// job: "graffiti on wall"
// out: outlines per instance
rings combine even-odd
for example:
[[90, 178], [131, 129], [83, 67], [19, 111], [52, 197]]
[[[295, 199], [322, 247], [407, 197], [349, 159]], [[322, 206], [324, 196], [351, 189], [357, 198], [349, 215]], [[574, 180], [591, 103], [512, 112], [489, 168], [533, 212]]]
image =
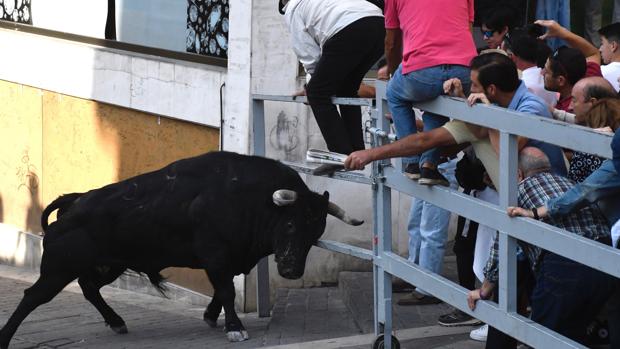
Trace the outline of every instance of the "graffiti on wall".
[[223, 58], [227, 58], [229, 21], [229, 0], [188, 0], [187, 19], [186, 46], [186, 51], [211, 56]]
[[32, 24], [31, 4], [31, 0], [0, 0], [0, 19], [5, 20], [27, 24]]

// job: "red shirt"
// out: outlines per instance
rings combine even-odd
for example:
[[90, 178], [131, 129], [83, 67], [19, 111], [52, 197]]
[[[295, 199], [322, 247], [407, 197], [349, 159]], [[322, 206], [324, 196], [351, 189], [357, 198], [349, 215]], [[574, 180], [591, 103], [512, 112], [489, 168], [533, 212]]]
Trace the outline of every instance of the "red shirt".
[[405, 74], [413, 71], [444, 64], [449, 64], [469, 66], [471, 60], [476, 54], [476, 49], [470, 29], [470, 25], [474, 19], [474, 0], [385, 0], [385, 29], [400, 29], [403, 33], [403, 50], [402, 73]]

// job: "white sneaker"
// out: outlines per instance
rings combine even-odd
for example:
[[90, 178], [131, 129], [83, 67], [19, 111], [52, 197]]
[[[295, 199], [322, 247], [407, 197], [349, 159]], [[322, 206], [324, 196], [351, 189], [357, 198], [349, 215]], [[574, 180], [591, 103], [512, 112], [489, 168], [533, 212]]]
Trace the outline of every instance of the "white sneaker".
[[487, 338], [488, 332], [488, 323], [484, 325], [471, 331], [470, 334], [470, 338], [476, 341], [485, 342]]

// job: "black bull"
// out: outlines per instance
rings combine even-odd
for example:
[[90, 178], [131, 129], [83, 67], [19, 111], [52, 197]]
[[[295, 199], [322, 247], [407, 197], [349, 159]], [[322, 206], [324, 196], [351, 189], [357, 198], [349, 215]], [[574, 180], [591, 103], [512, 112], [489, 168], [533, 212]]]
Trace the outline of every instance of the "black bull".
[[[125, 322], [101, 297], [99, 289], [117, 278], [128, 269], [145, 274], [157, 288], [163, 280], [159, 272], [166, 267], [186, 267], [206, 270], [215, 290], [214, 295], [204, 314], [205, 321], [214, 328], [223, 306], [225, 313], [225, 330], [230, 341], [239, 341], [249, 338], [235, 311], [233, 276], [250, 271], [262, 257], [274, 253], [279, 273], [286, 278], [298, 278], [303, 275], [306, 257], [311, 247], [323, 233], [328, 212], [353, 226], [363, 223], [347, 217], [343, 210], [331, 203], [327, 191], [322, 195], [310, 191], [295, 171], [277, 161], [225, 152], [214, 152], [196, 157], [177, 161], [157, 171], [144, 174], [88, 192], [63, 195], [53, 202], [43, 211], [44, 246], [39, 279], [27, 290], [17, 308], [0, 332], [0, 348], [5, 349], [21, 322], [38, 306], [51, 300], [69, 283], [77, 278], [84, 295], [99, 311], [107, 324], [117, 333], [127, 333]], [[48, 226], [48, 216], [56, 209], [58, 219]]]

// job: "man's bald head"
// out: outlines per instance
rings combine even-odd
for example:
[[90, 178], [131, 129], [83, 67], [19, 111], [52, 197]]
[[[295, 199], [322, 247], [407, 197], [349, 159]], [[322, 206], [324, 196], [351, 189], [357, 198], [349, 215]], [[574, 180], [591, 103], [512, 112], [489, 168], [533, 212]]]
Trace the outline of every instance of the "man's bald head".
[[523, 173], [523, 177], [526, 178], [537, 173], [549, 171], [551, 170], [551, 166], [549, 158], [539, 149], [535, 147], [526, 147], [521, 150], [519, 157], [519, 169]]
[[607, 80], [602, 77], [588, 77], [580, 80], [574, 85], [571, 94], [572, 98], [571, 105], [576, 117], [576, 122], [579, 124], [583, 124], [585, 114], [591, 109], [594, 102], [603, 98], [615, 98], [616, 94], [615, 90], [611, 84]]
[[583, 89], [585, 99], [593, 98], [597, 99], [607, 98], [616, 96], [616, 92], [614, 88], [609, 81], [602, 77], [598, 76], [584, 78], [578, 81], [573, 88], [579, 88]]

